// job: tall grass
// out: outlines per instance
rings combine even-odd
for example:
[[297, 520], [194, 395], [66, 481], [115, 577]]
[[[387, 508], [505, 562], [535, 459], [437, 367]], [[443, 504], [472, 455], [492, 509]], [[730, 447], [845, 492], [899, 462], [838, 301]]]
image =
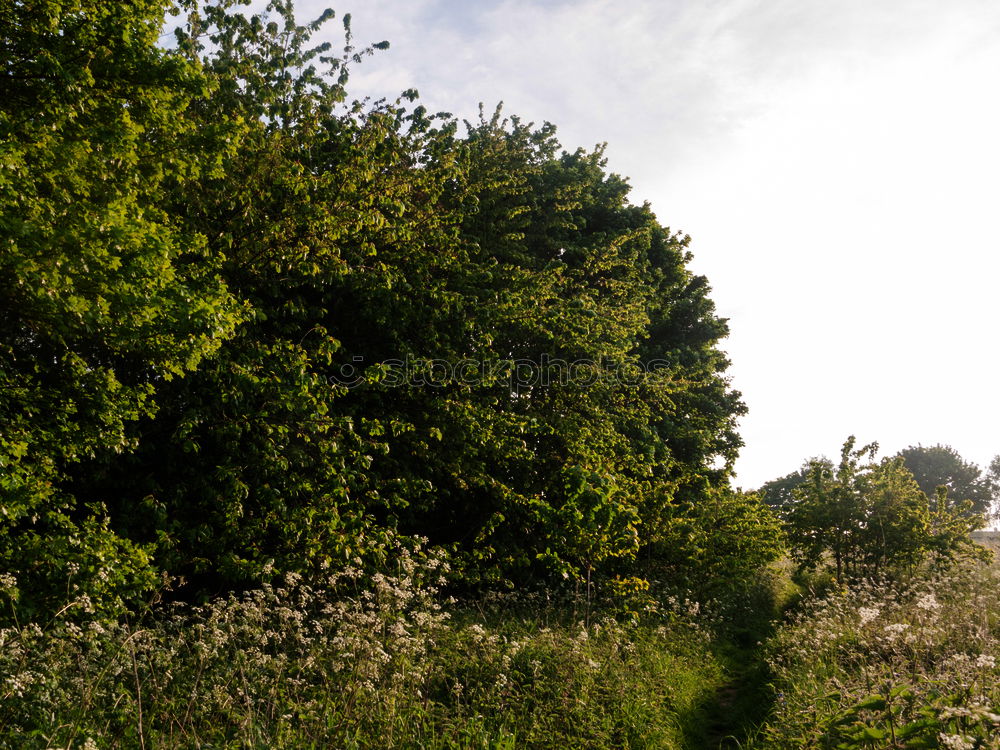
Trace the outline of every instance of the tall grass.
[[775, 709], [758, 745], [763, 748], [947, 748], [967, 750], [1000, 747], [1000, 570], [995, 564], [969, 560], [942, 571], [929, 570], [903, 584], [861, 583], [803, 604], [794, 620], [781, 630], [769, 648], [776, 694]]
[[197, 607], [176, 605], [154, 608], [137, 621], [106, 622], [86, 615], [86, 601], [78, 601], [49, 623], [26, 623], [0, 631], [0, 748], [526, 748], [677, 748], [703, 718], [700, 712], [724, 676], [707, 646], [708, 636], [679, 611], [663, 611], [625, 622], [610, 616], [593, 616], [589, 625], [570, 616], [572, 611], [527, 601], [513, 607], [506, 601], [502, 618], [492, 605], [473, 608], [442, 600], [439, 589], [447, 563], [433, 555], [414, 555], [400, 548], [394, 572], [368, 577], [350, 569], [317, 583], [290, 576], [284, 583]]

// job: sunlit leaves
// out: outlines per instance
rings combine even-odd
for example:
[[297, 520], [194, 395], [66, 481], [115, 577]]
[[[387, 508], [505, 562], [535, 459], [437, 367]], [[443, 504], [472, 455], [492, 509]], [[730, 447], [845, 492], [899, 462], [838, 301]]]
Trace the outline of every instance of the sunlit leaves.
[[[0, 119], [4, 167], [0, 181], [0, 341], [0, 411], [4, 420], [4, 522], [0, 538], [0, 555], [16, 570], [25, 565], [41, 579], [63, 575], [59, 540], [82, 523], [107, 530], [92, 535], [95, 545], [103, 534], [121, 550], [123, 566], [139, 575], [148, 561], [125, 540], [115, 540], [96, 510], [84, 511], [54, 485], [70, 465], [103, 451], [124, 452], [135, 444], [125, 431], [129, 422], [154, 412], [157, 384], [191, 370], [232, 332], [241, 314], [207, 253], [204, 238], [184, 227], [161, 208], [163, 184], [184, 182], [204, 154], [191, 137], [195, 126], [181, 115], [203, 82], [196, 68], [155, 47], [164, 8], [159, 3], [141, 2], [124, 7], [91, 2], [51, 3], [4, 3], [3, 15], [8, 26], [1, 54], [6, 103]], [[45, 566], [31, 557], [49, 550]], [[36, 580], [36, 593], [44, 597], [46, 587]], [[126, 559], [135, 550], [134, 565]]]
[[[263, 15], [245, 11], [236, 2], [182, 2], [172, 49], [157, 47], [164, 8], [158, 4], [13, 4], [11, 42], [4, 47], [12, 106], [0, 116], [5, 135], [0, 180], [5, 315], [0, 325], [5, 431], [0, 442], [8, 554], [32, 534], [15, 567], [84, 521], [117, 537], [137, 574], [155, 564], [206, 589], [257, 581], [275, 571], [320, 568], [384, 551], [383, 542], [398, 531], [452, 549], [466, 581], [560, 572], [578, 577], [667, 544], [680, 519], [723, 485], [739, 444], [734, 421], [743, 407], [724, 376], [728, 362], [716, 346], [727, 330], [709, 301], [706, 281], [688, 271], [687, 239], [660, 225], [648, 207], [629, 204], [627, 181], [607, 172], [602, 149], [562, 153], [552, 125], [537, 127], [497, 113], [461, 127], [450, 115], [430, 113], [409, 90], [396, 102], [348, 102], [345, 88], [350, 67], [387, 43], [356, 48], [345, 14], [343, 47], [312, 41], [332, 10], [305, 26], [295, 20], [290, 0], [274, 0]], [[512, 384], [518, 361], [544, 367], [548, 359], [585, 363], [580, 377], [551, 383]], [[435, 380], [436, 363], [473, 362], [487, 374], [477, 381]], [[422, 382], [395, 382], [394, 362], [406, 359]], [[46, 559], [47, 577], [56, 582], [69, 563]], [[349, 384], [334, 375], [357, 372]]]

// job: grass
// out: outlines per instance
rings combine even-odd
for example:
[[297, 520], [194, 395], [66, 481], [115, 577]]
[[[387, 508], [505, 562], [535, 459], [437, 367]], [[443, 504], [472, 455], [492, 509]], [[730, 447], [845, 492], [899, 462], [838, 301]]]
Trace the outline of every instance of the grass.
[[51, 623], [11, 627], [0, 632], [0, 747], [5, 748], [361, 748], [680, 748], [706, 720], [704, 710], [726, 677], [707, 635], [680, 605], [639, 619], [592, 615], [589, 625], [573, 617], [573, 609], [540, 604], [527, 596], [463, 604], [442, 601], [436, 585], [446, 563], [433, 557], [415, 558], [401, 550], [397, 571], [367, 579], [350, 569], [316, 586], [292, 576], [283, 584], [197, 607], [157, 608], [137, 622], [101, 622], [72, 607]]
[[27, 623], [0, 630], [0, 748], [123, 748], [551, 748], [959, 748], [1000, 748], [1000, 566], [974, 561], [921, 573], [904, 582], [833, 587], [818, 596], [795, 584], [786, 564], [701, 606], [665, 597], [637, 614], [552, 603], [546, 595], [495, 595], [463, 602], [445, 599], [439, 588], [448, 567], [443, 559], [399, 550], [394, 571], [368, 577], [351, 568], [317, 583], [290, 577], [283, 584], [198, 606], [153, 607], [139, 620], [111, 622], [93, 618], [79, 601], [48, 623]]
[[686, 737], [685, 748], [742, 748], [752, 741], [771, 713], [774, 695], [770, 682], [772, 674], [766, 659], [766, 645], [773, 637], [782, 613], [800, 599], [803, 593], [801, 588], [792, 582], [790, 561], [785, 559], [760, 572], [756, 578], [726, 592], [721, 601], [715, 602], [714, 635], [709, 646], [721, 667], [725, 677], [704, 709], [704, 722]]
[[781, 629], [767, 648], [778, 700], [756, 746], [763, 748], [959, 748], [963, 750], [1000, 747], [1000, 596], [1000, 567], [993, 563], [968, 560], [941, 570], [926, 569], [902, 582], [882, 583], [861, 582], [804, 602], [793, 619]]

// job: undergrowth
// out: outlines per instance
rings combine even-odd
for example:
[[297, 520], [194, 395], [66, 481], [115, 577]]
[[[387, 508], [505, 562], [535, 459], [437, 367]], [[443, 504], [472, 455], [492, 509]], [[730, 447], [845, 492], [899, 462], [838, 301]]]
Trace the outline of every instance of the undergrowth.
[[969, 559], [942, 570], [927, 570], [904, 583], [862, 582], [804, 602], [793, 620], [780, 631], [769, 647], [769, 658], [774, 677], [775, 709], [760, 738], [760, 748], [947, 748], [954, 750], [1000, 747], [1000, 573], [997, 565]]
[[0, 631], [0, 747], [5, 748], [350, 748], [678, 748], [705, 717], [700, 713], [723, 678], [720, 664], [707, 647], [709, 637], [681, 605], [626, 618], [593, 612], [588, 622], [573, 617], [572, 609], [510, 603], [510, 597], [475, 606], [442, 599], [439, 589], [448, 564], [433, 555], [413, 555], [401, 549], [393, 573], [367, 577], [352, 568], [311, 584], [293, 575], [280, 584], [199, 606], [160, 605], [136, 619], [110, 622], [87, 613], [87, 600], [76, 600], [51, 622], [18, 624]]
[[[292, 576], [275, 585], [198, 606], [160, 604], [133, 618], [111, 621], [89, 612], [86, 598], [75, 600], [50, 622], [14, 624], [0, 631], [0, 749], [251, 748], [745, 748], [937, 748], [969, 750], [1000, 747], [1000, 567], [972, 560], [895, 583], [863, 582], [799, 599], [786, 570], [775, 568], [752, 584], [700, 605], [662, 595], [636, 612], [530, 594], [491, 594], [458, 603], [442, 594], [448, 563], [434, 554], [400, 550], [393, 570], [369, 576], [352, 567], [315, 582]], [[773, 615], [790, 604], [795, 614], [781, 626]], [[13, 582], [4, 577], [0, 590], [14, 591]]]

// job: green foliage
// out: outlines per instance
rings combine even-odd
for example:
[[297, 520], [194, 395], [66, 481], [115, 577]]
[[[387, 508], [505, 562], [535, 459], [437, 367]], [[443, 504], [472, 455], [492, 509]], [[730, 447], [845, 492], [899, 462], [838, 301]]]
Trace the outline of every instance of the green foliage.
[[790, 543], [802, 568], [814, 568], [830, 559], [838, 582], [850, 577], [877, 577], [911, 569], [933, 551], [939, 559], [947, 559], [973, 547], [969, 533], [983, 524], [983, 518], [971, 512], [969, 504], [956, 505], [948, 502], [945, 494], [940, 494], [933, 507], [899, 457], [874, 462], [877, 445], [873, 444], [857, 449], [853, 436], [844, 443], [839, 466], [834, 470], [828, 462], [814, 461], [808, 479], [793, 492], [793, 502], [785, 511]]
[[714, 493], [695, 508], [701, 539], [699, 554], [693, 560], [693, 565], [707, 581], [717, 581], [724, 584], [736, 582], [745, 577], [756, 578], [763, 568], [780, 558], [785, 553], [784, 538], [779, 519], [756, 495], [722, 490]]
[[[786, 553], [780, 518], [754, 494], [722, 489], [705, 491], [698, 500], [681, 505], [674, 503], [663, 523], [658, 541], [639, 558], [636, 569], [666, 591], [686, 590], [702, 600], [723, 597], [745, 590], [746, 585], [759, 579], [763, 569]], [[683, 496], [700, 497], [694, 493], [683, 492]]]
[[900, 452], [907, 469], [911, 472], [923, 492], [930, 498], [934, 498], [939, 487], [944, 487], [951, 502], [959, 505], [969, 503], [971, 513], [988, 517], [994, 510], [993, 506], [1000, 495], [1000, 485], [993, 474], [981, 471], [979, 467], [966, 461], [950, 446], [938, 445], [927, 447], [919, 445], [909, 447]]
[[[127, 425], [155, 412], [158, 388], [193, 369], [231, 333], [242, 315], [201, 235], [162, 208], [164, 187], [185, 184], [216, 169], [215, 154], [204, 149], [184, 112], [194, 97], [205, 95], [209, 83], [197, 66], [155, 47], [164, 11], [161, 2], [111, 4], [81, 0], [74, 2], [4, 2], [0, 8], [6, 26], [0, 61], [4, 72], [4, 107], [0, 115], [0, 285], [0, 416], [0, 565], [21, 577], [23, 606], [29, 609], [62, 594], [69, 579], [99, 602], [116, 600], [116, 591], [143, 590], [152, 579], [146, 550], [109, 527], [101, 505], [80, 503], [60, 485], [67, 471], [101, 452], [120, 454], [136, 446]], [[110, 581], [89, 577], [109, 566], [118, 569]]]
[[757, 490], [763, 501], [773, 508], [778, 509], [791, 505], [795, 499], [794, 491], [808, 482], [814, 466], [819, 463], [825, 465], [827, 471], [833, 471], [833, 466], [829, 459], [823, 458], [814, 458], [805, 462], [801, 468], [782, 477], [770, 481], [764, 484]]
[[[607, 172], [603, 149], [563, 151], [552, 127], [482, 112], [475, 123], [427, 112], [409, 91], [392, 103], [348, 100], [349, 68], [388, 44], [354, 47], [347, 15], [342, 49], [312, 39], [334, 13], [297, 23], [291, 0], [272, 0], [263, 14], [246, 13], [233, 0], [117, 3], [0, 0], [4, 108], [0, 115], [0, 592], [8, 627], [0, 630], [0, 747], [176, 746], [675, 747], [694, 736], [725, 674], [690, 616], [702, 606], [731, 620], [715, 630], [747, 655], [776, 606], [766, 568], [784, 552], [784, 530], [769, 505], [782, 507], [789, 544], [804, 567], [832, 564], [839, 581], [915, 570], [928, 555], [939, 569], [971, 550], [969, 538], [1000, 476], [1000, 459], [985, 478], [948, 449], [914, 449], [880, 463], [849, 439], [837, 467], [823, 460], [763, 487], [763, 497], [728, 489], [744, 405], [726, 377], [725, 322], [716, 315], [707, 281], [691, 272], [689, 242], [630, 199], [627, 180]], [[978, 732], [993, 716], [956, 681], [918, 705], [917, 671], [905, 687], [878, 682], [837, 700], [807, 736], [835, 747]], [[547, 583], [546, 595], [587, 587], [587, 614], [518, 599], [506, 620], [492, 611], [497, 588], [530, 581]], [[467, 594], [480, 588], [479, 610], [442, 611], [438, 586]], [[190, 604], [141, 609], [158, 585], [184, 583], [168, 594]], [[166, 12], [184, 15], [170, 50], [158, 46]], [[945, 486], [931, 498], [905, 467], [920, 458], [923, 479]], [[665, 610], [657, 598], [683, 590], [699, 603]], [[909, 655], [930, 675], [941, 644]], [[840, 656], [872, 634], [851, 632], [830, 651]], [[763, 667], [738, 679], [762, 681]]]
[[[284, 572], [379, 563], [397, 532], [451, 550], [458, 580], [470, 585], [562, 574], [576, 580], [632, 575], [636, 558], [712, 568], [718, 576], [768, 557], [774, 526], [748, 504], [721, 497], [740, 442], [734, 427], [744, 407], [724, 376], [729, 363], [717, 345], [728, 329], [715, 313], [706, 280], [689, 271], [689, 240], [661, 225], [648, 207], [629, 203], [627, 181], [606, 171], [603, 150], [563, 152], [550, 125], [538, 127], [495, 113], [463, 126], [447, 114], [430, 115], [408, 91], [395, 102], [349, 102], [346, 89], [350, 67], [386, 44], [355, 48], [346, 15], [342, 50], [311, 40], [333, 11], [305, 25], [295, 20], [291, 2], [274, 0], [263, 14], [245, 13], [235, 2], [99, 4], [9, 3], [10, 41], [3, 46], [12, 103], [0, 117], [4, 143], [0, 206], [4, 240], [0, 411], [6, 423], [0, 445], [0, 558], [21, 584], [23, 610], [51, 608], [67, 588], [111, 609], [135, 600], [164, 573], [185, 578], [197, 595], [255, 584]], [[184, 15], [169, 51], [156, 46], [166, 10]], [[701, 529], [685, 562], [671, 549], [685, 523]], [[712, 524], [741, 533], [740, 541], [719, 540]]]
[[[688, 272], [687, 240], [661, 226], [647, 207], [630, 205], [626, 181], [605, 172], [602, 152], [560, 153], [552, 125], [539, 128], [495, 114], [464, 126], [406, 103], [348, 104], [344, 96], [348, 67], [362, 58], [349, 37], [340, 56], [308, 41], [320, 22], [299, 26], [286, 3], [275, 3], [271, 23], [215, 4], [189, 16], [177, 46], [211, 83], [182, 113], [218, 156], [218, 170], [164, 189], [160, 203], [205, 239], [221, 279], [249, 314], [193, 374], [160, 387], [157, 412], [131, 424], [129, 455], [106, 450], [74, 472], [70, 486], [78, 497], [107, 504], [117, 530], [155, 549], [160, 565], [205, 587], [246, 585], [275, 570], [310, 570], [361, 555], [378, 557], [392, 529], [453, 549], [464, 581], [515, 580], [546, 571], [584, 578], [598, 567], [625, 564], [640, 550], [663, 546], [676, 509], [695, 507], [725, 480], [739, 444], [734, 421], [744, 408], [723, 375], [728, 363], [716, 347], [727, 326], [715, 316], [704, 279]], [[474, 364], [474, 378], [439, 372], [460, 363]], [[550, 363], [586, 363], [571, 378]], [[535, 377], [513, 381], [528, 362]]]

